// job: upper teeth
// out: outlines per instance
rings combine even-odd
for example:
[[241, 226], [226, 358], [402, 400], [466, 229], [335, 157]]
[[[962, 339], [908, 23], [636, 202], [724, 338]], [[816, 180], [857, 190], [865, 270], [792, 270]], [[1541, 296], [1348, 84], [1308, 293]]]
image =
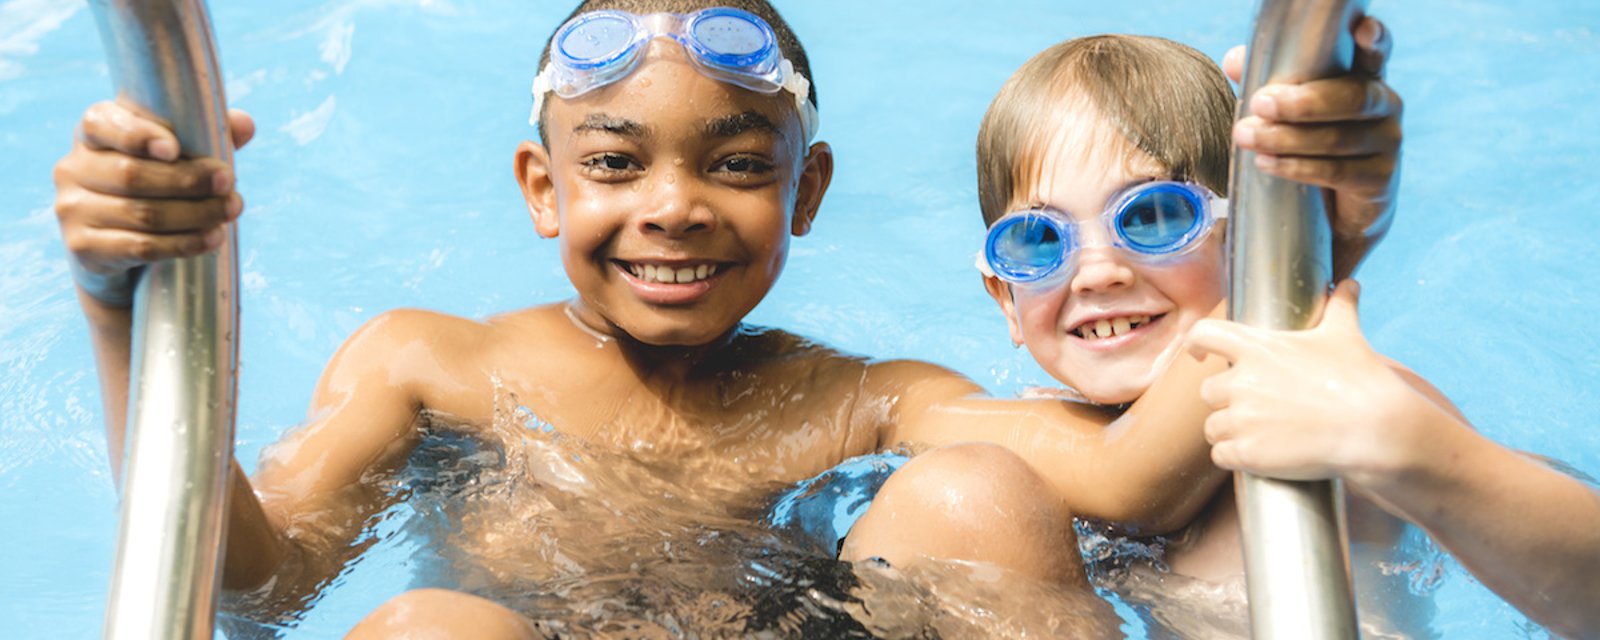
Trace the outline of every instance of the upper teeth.
[[1150, 315], [1140, 315], [1103, 319], [1083, 324], [1075, 332], [1081, 337], [1088, 339], [1103, 339], [1123, 335], [1140, 326], [1150, 321]]
[[716, 273], [717, 265], [703, 264], [696, 266], [674, 267], [643, 264], [626, 263], [626, 267], [630, 273], [636, 277], [646, 281], [664, 283], [688, 283], [706, 279]]

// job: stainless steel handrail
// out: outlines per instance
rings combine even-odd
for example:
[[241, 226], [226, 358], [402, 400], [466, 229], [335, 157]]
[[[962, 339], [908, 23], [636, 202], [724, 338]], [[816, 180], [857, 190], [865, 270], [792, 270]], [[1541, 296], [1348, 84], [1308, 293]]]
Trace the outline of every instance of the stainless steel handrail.
[[[1242, 521], [1252, 636], [1265, 639], [1355, 639], [1358, 634], [1343, 527], [1341, 489], [1333, 482], [1288, 482], [1237, 474], [1235, 479]], [[1264, 174], [1255, 168], [1255, 153], [1235, 149], [1230, 200], [1231, 319], [1256, 327], [1296, 330], [1310, 328], [1320, 319], [1331, 278], [1331, 238], [1324, 190]], [[1274, 82], [1299, 82], [1348, 72], [1355, 48], [1351, 30], [1365, 8], [1365, 0], [1261, 0], [1245, 72], [1238, 117], [1250, 115], [1249, 98], [1263, 85]]]
[[[230, 224], [225, 245], [211, 255], [154, 263], [145, 271], [134, 298], [133, 359], [130, 368], [127, 451], [117, 552], [104, 631], [105, 638], [212, 638], [227, 505], [227, 485], [235, 414], [238, 320], [236, 231]], [[121, 102], [172, 124], [186, 157], [211, 156], [232, 164], [232, 146], [226, 127], [224, 98], [207, 9], [203, 0], [91, 0]]]

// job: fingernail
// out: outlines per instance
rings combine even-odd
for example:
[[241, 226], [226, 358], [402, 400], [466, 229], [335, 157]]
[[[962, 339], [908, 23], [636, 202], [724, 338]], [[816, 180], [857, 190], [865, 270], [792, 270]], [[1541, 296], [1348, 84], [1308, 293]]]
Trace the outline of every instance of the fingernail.
[[206, 233], [204, 239], [205, 251], [211, 251], [216, 249], [222, 245], [225, 239], [225, 232], [224, 228], [219, 226]]
[[148, 146], [148, 153], [152, 158], [165, 161], [172, 161], [178, 159], [178, 148], [174, 141], [166, 139], [159, 139], [151, 142]]
[[232, 189], [233, 183], [233, 177], [230, 171], [223, 169], [214, 173], [212, 180], [214, 193], [225, 193]]
[[230, 220], [237, 218], [242, 212], [243, 204], [242, 199], [236, 192], [229, 195], [226, 206], [226, 211], [227, 215]]
[[1357, 41], [1364, 47], [1370, 48], [1380, 41], [1383, 35], [1383, 26], [1378, 20], [1372, 19], [1367, 19], [1362, 21], [1357, 31], [1356, 36]]
[[1258, 168], [1265, 170], [1270, 170], [1278, 166], [1280, 161], [1277, 156], [1261, 154], [1255, 155], [1255, 163]]
[[1260, 90], [1252, 98], [1250, 106], [1252, 114], [1270, 119], [1276, 119], [1278, 116], [1278, 106], [1276, 98], [1264, 90]]

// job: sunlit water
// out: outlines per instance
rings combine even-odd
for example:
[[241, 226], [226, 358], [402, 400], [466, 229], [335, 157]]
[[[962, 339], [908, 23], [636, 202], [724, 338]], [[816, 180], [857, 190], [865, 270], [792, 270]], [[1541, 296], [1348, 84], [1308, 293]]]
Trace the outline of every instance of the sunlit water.
[[[540, 45], [571, 7], [566, 1], [331, 0], [217, 4], [213, 7], [230, 101], [256, 116], [261, 133], [237, 159], [248, 212], [243, 227], [244, 330], [238, 454], [249, 469], [263, 446], [300, 421], [322, 363], [359, 323], [390, 307], [422, 306], [474, 317], [571, 295], [550, 243], [535, 238], [509, 170], [512, 148], [526, 136], [527, 91]], [[1600, 342], [1589, 329], [1599, 311], [1594, 166], [1600, 158], [1599, 4], [1376, 1], [1399, 43], [1389, 77], [1405, 97], [1407, 138], [1399, 223], [1362, 274], [1365, 330], [1376, 346], [1436, 382], [1490, 436], [1513, 447], [1554, 455], [1595, 476], [1600, 469]], [[413, 586], [452, 586], [493, 596], [528, 612], [553, 632], [665, 633], [724, 630], [822, 636], [999, 633], [1065, 636], [1090, 605], [1044, 590], [1018, 608], [980, 567], [941, 567], [932, 576], [843, 568], [801, 538], [758, 524], [778, 488], [697, 486], [647, 460], [595, 451], [534, 427], [512, 407], [490, 441], [467, 441], [441, 428], [399, 477], [373, 478], [400, 499], [371, 523], [364, 552], [300, 614], [227, 621], [240, 638], [285, 628], [287, 637], [335, 637], [383, 601]], [[826, 139], [835, 146], [839, 168], [813, 234], [798, 240], [783, 281], [752, 317], [862, 354], [929, 359], [954, 368], [1002, 394], [1049, 382], [1007, 336], [969, 265], [980, 238], [971, 147], [980, 115], [1002, 80], [1027, 57], [1061, 38], [1113, 30], [1168, 36], [1216, 56], [1248, 36], [1251, 2], [1163, 3], [779, 0], [813, 57]], [[83, 4], [60, 0], [0, 0], [0, 424], [0, 614], [7, 637], [93, 637], [101, 624], [116, 514], [89, 351], [54, 228], [49, 173], [84, 105], [111, 95], [99, 40]], [[1452, 564], [1423, 563], [1403, 570], [1438, 604], [1433, 628], [1445, 638], [1539, 637], [1540, 633]], [[1229, 593], [1199, 594], [1112, 572], [1121, 631], [1140, 637], [1162, 616], [1227, 633]], [[473, 535], [516, 542], [476, 553]], [[1136, 566], [1139, 548], [1108, 547]], [[1153, 600], [1160, 615], [1135, 612]]]

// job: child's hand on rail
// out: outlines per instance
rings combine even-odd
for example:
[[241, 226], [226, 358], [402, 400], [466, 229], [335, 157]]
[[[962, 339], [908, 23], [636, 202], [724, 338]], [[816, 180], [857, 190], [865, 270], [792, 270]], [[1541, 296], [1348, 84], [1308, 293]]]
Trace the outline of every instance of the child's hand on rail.
[[[224, 240], [223, 225], [239, 217], [244, 203], [236, 192], [233, 171], [218, 159], [184, 159], [176, 137], [168, 127], [114, 102], [100, 102], [87, 109], [70, 152], [55, 165], [56, 211], [67, 248], [84, 269], [102, 275], [116, 275], [158, 260], [198, 255], [219, 247]], [[255, 126], [249, 115], [234, 109], [227, 115], [234, 146], [241, 147], [253, 136]]]
[[[1336, 242], [1354, 246], [1335, 246], [1335, 279], [1347, 278], [1366, 251], [1390, 226], [1399, 179], [1402, 99], [1382, 78], [1393, 43], [1387, 29], [1378, 20], [1368, 17], [1359, 22], [1354, 31], [1357, 49], [1351, 75], [1296, 84], [1265, 85], [1248, 98], [1251, 115], [1240, 120], [1234, 127], [1234, 141], [1239, 147], [1256, 153], [1255, 166], [1265, 173], [1334, 190], [1333, 208], [1329, 213]], [[1238, 83], [1245, 63], [1244, 47], [1236, 47], [1224, 59], [1223, 68]]]

